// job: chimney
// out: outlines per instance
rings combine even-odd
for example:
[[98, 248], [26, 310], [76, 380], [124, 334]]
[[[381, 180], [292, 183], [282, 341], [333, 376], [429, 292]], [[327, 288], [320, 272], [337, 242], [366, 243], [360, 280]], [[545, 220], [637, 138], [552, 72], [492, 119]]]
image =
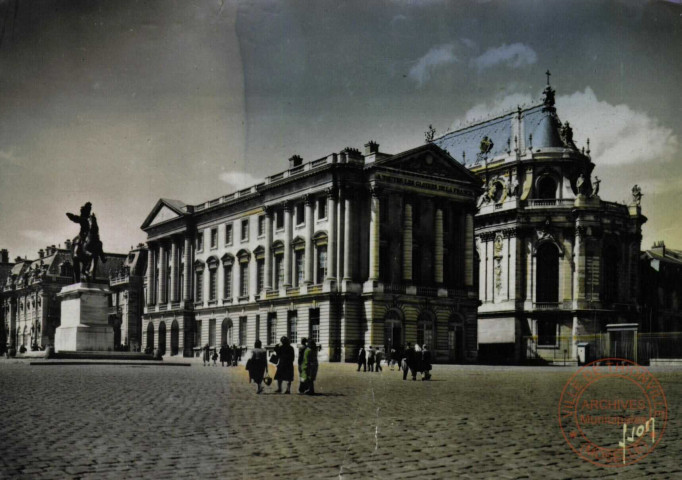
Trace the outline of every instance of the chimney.
[[65, 245], [65, 249], [70, 250], [71, 250], [71, 241], [70, 239], [66, 239], [64, 243]]
[[1, 250], [0, 251], [0, 263], [9, 263], [9, 256], [8, 251], [7, 249], [3, 249]]
[[302, 157], [298, 155], [293, 155], [289, 160], [289, 167], [290, 169], [302, 165], [303, 161]]
[[365, 147], [364, 151], [364, 155], [367, 156], [373, 154], [375, 154], [379, 152], [379, 144], [372, 140], [371, 140], [363, 146]]
[[15, 263], [19, 263], [25, 261], [19, 256], [18, 255], [15, 259]]
[[45, 251], [42, 249], [41, 248], [38, 252], [38, 254], [40, 259], [44, 258], [45, 254]]

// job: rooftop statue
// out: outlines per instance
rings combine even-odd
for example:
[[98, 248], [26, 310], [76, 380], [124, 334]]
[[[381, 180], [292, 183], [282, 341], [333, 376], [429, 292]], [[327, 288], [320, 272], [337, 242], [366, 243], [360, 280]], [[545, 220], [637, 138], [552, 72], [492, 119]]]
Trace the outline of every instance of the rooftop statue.
[[71, 213], [66, 213], [67, 217], [72, 221], [80, 225], [79, 235], [73, 239], [71, 250], [73, 266], [73, 272], [74, 282], [79, 283], [82, 277], [87, 281], [93, 280], [96, 276], [97, 264], [98, 260], [106, 263], [106, 258], [103, 252], [103, 248], [102, 243], [99, 237], [99, 229], [95, 215], [91, 213], [91, 203], [88, 202], [80, 208], [80, 215], [76, 215]]
[[633, 204], [637, 206], [641, 206], [641, 200], [643, 196], [641, 189], [638, 185], [634, 185], [632, 189]]

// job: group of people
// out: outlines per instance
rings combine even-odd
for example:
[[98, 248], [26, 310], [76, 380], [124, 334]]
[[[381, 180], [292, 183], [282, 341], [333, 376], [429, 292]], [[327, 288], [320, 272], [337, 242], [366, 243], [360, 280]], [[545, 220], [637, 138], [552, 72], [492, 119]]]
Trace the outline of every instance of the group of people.
[[202, 357], [204, 366], [209, 365], [212, 359], [214, 366], [217, 366], [217, 361], [220, 360], [222, 366], [237, 366], [241, 360], [242, 354], [242, 348], [235, 344], [231, 347], [225, 343], [221, 346], [220, 350], [212, 349], [207, 342], [203, 348], [203, 353]]
[[370, 372], [374, 371], [378, 372], [382, 371], [381, 363], [383, 359], [383, 352], [370, 346], [366, 351], [364, 345], [359, 348], [357, 363], [358, 365], [357, 372], [362, 368], [364, 372], [369, 370]]
[[[287, 337], [283, 336], [275, 347], [269, 361], [274, 364], [277, 368], [274, 378], [277, 382], [277, 389], [275, 393], [291, 394], [291, 385], [294, 379], [294, 366], [295, 354], [294, 349]], [[318, 349], [315, 341], [303, 338], [299, 347], [298, 368], [300, 382], [298, 390], [299, 394], [315, 395], [314, 383], [317, 377], [318, 365], [317, 355]], [[251, 355], [245, 366], [249, 373], [249, 377], [257, 386], [257, 395], [263, 392], [262, 382], [269, 380], [267, 351], [263, 349], [261, 340], [256, 340]], [[286, 381], [286, 390], [282, 392], [282, 386]]]
[[[386, 360], [392, 371], [396, 364], [403, 373], [403, 380], [406, 380], [409, 372], [414, 380], [416, 380], [417, 373], [421, 373], [423, 381], [431, 380], [432, 360], [431, 353], [426, 344], [421, 346], [417, 344], [413, 345], [408, 342], [401, 350], [391, 349]], [[382, 371], [381, 362], [383, 358], [383, 352], [379, 349], [375, 349], [371, 346], [366, 350], [363, 344], [358, 351], [357, 364], [357, 371], [374, 371], [378, 372]]]

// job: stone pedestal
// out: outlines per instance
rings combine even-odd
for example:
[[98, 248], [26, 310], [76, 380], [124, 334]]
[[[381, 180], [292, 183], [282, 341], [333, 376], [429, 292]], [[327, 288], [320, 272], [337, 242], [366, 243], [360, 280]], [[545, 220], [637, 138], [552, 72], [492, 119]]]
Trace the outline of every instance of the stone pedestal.
[[82, 282], [63, 287], [58, 295], [61, 299], [61, 325], [55, 331], [55, 351], [103, 351], [112, 350], [114, 345], [114, 331], [108, 320], [110, 290], [106, 284], [90, 283]]

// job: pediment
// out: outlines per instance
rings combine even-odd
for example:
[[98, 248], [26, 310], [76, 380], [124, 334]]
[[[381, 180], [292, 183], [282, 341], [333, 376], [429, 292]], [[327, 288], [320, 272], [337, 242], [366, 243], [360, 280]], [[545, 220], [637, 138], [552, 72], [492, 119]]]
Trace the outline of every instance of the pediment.
[[448, 154], [447, 152], [432, 144], [428, 144], [400, 154], [399, 154], [377, 163], [377, 167], [383, 167], [401, 171], [407, 173], [413, 173], [451, 180], [455, 180], [479, 183], [478, 178]]
[[164, 205], [159, 210], [149, 224], [149, 226], [153, 226], [171, 219], [177, 218], [180, 216], [176, 212], [172, 210], [168, 207]]
[[142, 229], [154, 226], [185, 216], [186, 214], [183, 203], [175, 200], [160, 199], [156, 204], [141, 226]]

